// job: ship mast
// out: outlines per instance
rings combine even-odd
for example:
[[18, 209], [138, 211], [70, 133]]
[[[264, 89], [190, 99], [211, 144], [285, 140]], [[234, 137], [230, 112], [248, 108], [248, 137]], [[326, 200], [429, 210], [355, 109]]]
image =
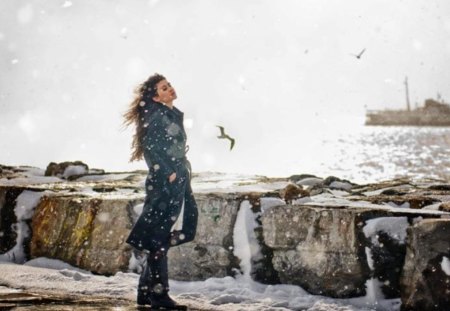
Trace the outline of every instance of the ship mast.
[[409, 96], [408, 83], [408, 79], [409, 78], [405, 77], [405, 81], [404, 81], [406, 93], [406, 99], [407, 107], [407, 111], [410, 111], [410, 103]]

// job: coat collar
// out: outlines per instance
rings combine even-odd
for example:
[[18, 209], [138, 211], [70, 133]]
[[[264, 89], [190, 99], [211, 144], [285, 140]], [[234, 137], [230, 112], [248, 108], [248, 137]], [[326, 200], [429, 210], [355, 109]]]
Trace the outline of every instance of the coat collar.
[[156, 102], [151, 102], [150, 105], [156, 110], [160, 110], [166, 113], [173, 114], [177, 117], [183, 119], [184, 115], [185, 114], [181, 111], [175, 106], [174, 106], [171, 108], [170, 108], [164, 104]]

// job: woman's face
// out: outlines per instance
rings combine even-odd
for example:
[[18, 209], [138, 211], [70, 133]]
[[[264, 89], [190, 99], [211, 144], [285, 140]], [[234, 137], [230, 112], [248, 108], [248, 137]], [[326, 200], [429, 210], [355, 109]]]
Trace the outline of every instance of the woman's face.
[[152, 98], [157, 102], [168, 103], [172, 103], [177, 97], [175, 90], [167, 80], [161, 80], [161, 81], [157, 83], [156, 87], [157, 95]]

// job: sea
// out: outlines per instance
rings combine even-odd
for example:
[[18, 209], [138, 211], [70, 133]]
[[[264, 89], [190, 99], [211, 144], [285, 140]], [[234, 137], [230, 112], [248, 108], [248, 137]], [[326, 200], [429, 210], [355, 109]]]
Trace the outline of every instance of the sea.
[[[450, 180], [450, 127], [374, 126], [365, 126], [361, 124], [351, 124], [347, 126], [341, 125], [311, 128], [309, 131], [299, 130], [299, 134], [286, 136], [280, 135], [267, 139], [271, 141], [264, 148], [253, 151], [254, 159], [247, 162], [244, 156], [241, 161], [232, 161], [233, 168], [229, 167], [225, 171], [283, 177], [298, 174], [311, 174], [321, 177], [334, 176], [361, 184], [406, 177], [421, 179], [429, 179]], [[243, 152], [252, 152], [250, 149]]]

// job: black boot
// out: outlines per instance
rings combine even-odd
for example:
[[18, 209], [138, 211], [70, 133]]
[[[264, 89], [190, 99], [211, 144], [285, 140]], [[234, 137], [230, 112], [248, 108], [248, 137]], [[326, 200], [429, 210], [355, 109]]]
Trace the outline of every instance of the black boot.
[[143, 270], [140, 276], [139, 281], [137, 293], [137, 304], [140, 305], [151, 305], [150, 288], [151, 290], [151, 276], [149, 264], [147, 259], [144, 265]]
[[137, 304], [140, 305], [151, 305], [151, 298], [150, 294], [147, 289], [148, 288], [138, 288], [137, 300]]
[[187, 310], [187, 306], [177, 304], [174, 300], [172, 300], [168, 294], [169, 289], [168, 278], [167, 251], [167, 249], [163, 249], [155, 253], [149, 254], [148, 261], [148, 265], [150, 266], [151, 280], [150, 297], [152, 310]]

